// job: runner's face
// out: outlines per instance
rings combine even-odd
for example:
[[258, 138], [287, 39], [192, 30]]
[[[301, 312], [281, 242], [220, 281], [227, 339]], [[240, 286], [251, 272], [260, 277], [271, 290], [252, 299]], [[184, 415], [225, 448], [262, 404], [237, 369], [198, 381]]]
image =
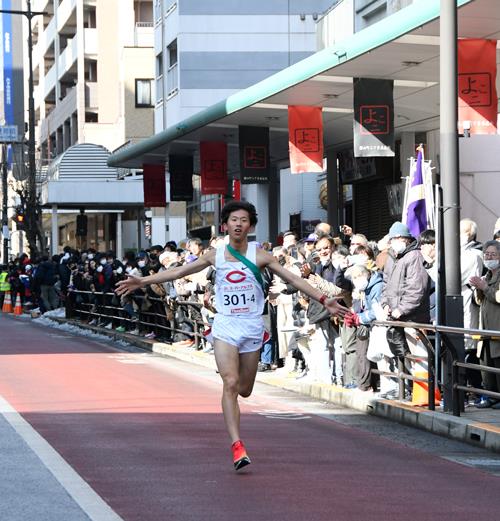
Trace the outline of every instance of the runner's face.
[[250, 220], [248, 212], [245, 210], [239, 210], [232, 212], [229, 216], [227, 223], [224, 224], [224, 230], [228, 232], [229, 236], [233, 239], [240, 240], [246, 237], [251, 228]]

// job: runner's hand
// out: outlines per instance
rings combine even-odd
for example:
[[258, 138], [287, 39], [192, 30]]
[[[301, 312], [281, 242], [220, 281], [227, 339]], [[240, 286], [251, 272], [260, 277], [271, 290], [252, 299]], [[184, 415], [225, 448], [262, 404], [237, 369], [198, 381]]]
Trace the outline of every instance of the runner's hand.
[[345, 307], [338, 303], [336, 299], [332, 298], [330, 298], [325, 301], [324, 306], [332, 315], [339, 317], [343, 317], [350, 312], [349, 308]]
[[133, 275], [127, 275], [127, 279], [117, 282], [115, 293], [120, 296], [129, 294], [142, 287], [142, 283], [141, 278]]

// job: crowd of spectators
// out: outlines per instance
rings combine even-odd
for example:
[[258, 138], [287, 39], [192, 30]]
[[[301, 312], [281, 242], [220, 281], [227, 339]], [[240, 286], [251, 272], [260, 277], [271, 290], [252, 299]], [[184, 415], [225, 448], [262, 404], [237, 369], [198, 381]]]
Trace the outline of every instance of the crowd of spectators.
[[[300, 240], [292, 231], [282, 234], [282, 244], [273, 248], [268, 242], [258, 245], [272, 252], [282, 265], [298, 274], [327, 295], [338, 299], [352, 311], [344, 320], [331, 317], [321, 304], [311, 301], [292, 286], [270, 273], [264, 273], [267, 295], [265, 314], [270, 335], [262, 349], [259, 371], [281, 370], [296, 378], [374, 392], [388, 399], [397, 397], [398, 384], [395, 379], [377, 374], [375, 368], [382, 372], [393, 371], [400, 358], [411, 373], [426, 372], [425, 349], [415, 329], [395, 327], [385, 328], [373, 324], [375, 320], [393, 320], [424, 323], [436, 321], [436, 301], [435, 288], [437, 277], [435, 235], [434, 230], [426, 230], [418, 237], [413, 237], [406, 225], [396, 221], [381, 240], [373, 241], [344, 225], [336, 237], [327, 223], [321, 223], [306, 237]], [[114, 293], [116, 283], [129, 274], [141, 277], [195, 260], [209, 249], [223, 245], [225, 237], [213, 237], [206, 246], [197, 238], [190, 239], [180, 246], [172, 242], [137, 252], [128, 252], [119, 260], [112, 251], [100, 252], [90, 249], [81, 252], [65, 247], [61, 255], [31, 260], [25, 253], [0, 270], [0, 299], [8, 283], [14, 301], [19, 294], [25, 308], [39, 308], [42, 313], [65, 305], [67, 317], [75, 317], [95, 326], [195, 347], [210, 352], [213, 348], [206, 340], [198, 341], [198, 333], [209, 328], [214, 315], [214, 268], [173, 282], [149, 286], [130, 295], [119, 297]], [[460, 224], [462, 291], [464, 306], [464, 327], [500, 330], [500, 230], [496, 230], [491, 241], [477, 243], [477, 226], [471, 219], [463, 219]], [[467, 362], [500, 368], [500, 340], [465, 337]], [[468, 383], [473, 387], [500, 392], [500, 375], [470, 370], [467, 375]], [[472, 395], [475, 406], [500, 408], [500, 403], [484, 395]], [[404, 357], [409, 354], [423, 357], [418, 361], [409, 362]]]

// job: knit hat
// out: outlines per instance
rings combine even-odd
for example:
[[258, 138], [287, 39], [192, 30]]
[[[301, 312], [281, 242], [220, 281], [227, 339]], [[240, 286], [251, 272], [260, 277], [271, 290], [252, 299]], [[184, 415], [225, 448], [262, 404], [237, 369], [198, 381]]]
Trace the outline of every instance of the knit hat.
[[411, 233], [406, 225], [398, 221], [397, 221], [390, 227], [389, 234], [389, 238], [391, 239], [397, 237], [402, 237], [411, 238], [412, 234]]

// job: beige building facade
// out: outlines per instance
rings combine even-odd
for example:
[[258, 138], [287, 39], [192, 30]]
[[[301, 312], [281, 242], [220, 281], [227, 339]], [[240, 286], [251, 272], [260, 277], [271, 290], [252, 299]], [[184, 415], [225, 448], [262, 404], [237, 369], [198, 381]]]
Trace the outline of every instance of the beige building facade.
[[[41, 181], [42, 204], [51, 211], [46, 218], [46, 227], [52, 253], [60, 250], [62, 236], [68, 237], [65, 226], [71, 227], [80, 209], [110, 213], [122, 212], [124, 218], [132, 213], [135, 228], [140, 227], [144, 208], [136, 202], [142, 198], [135, 196], [129, 201], [107, 205], [101, 201], [97, 206], [91, 196], [87, 202], [61, 190], [44, 189], [43, 184], [58, 182], [57, 169], [51, 168], [51, 164], [71, 147], [84, 144], [99, 145], [110, 152], [153, 134], [154, 78], [153, 22], [153, 0], [38, 0], [32, 3], [32, 10], [43, 11], [47, 14], [33, 18], [33, 63], [37, 153], [39, 163], [49, 174]], [[126, 230], [131, 227], [125, 221], [117, 220], [123, 228], [113, 230], [108, 234], [90, 237], [83, 244], [70, 240], [71, 247], [83, 246], [86, 242], [101, 249], [117, 248], [121, 242], [123, 249], [145, 246], [136, 240], [141, 230], [136, 229], [129, 241]], [[58, 222], [58, 210], [75, 210], [72, 216], [67, 214]], [[90, 155], [81, 159], [91, 170], [94, 158]], [[96, 185], [89, 193], [102, 191], [99, 183], [107, 182], [93, 179]], [[81, 182], [88, 185], [89, 177], [82, 173]], [[58, 200], [50, 200], [49, 194], [58, 193]], [[137, 188], [142, 194], [142, 183], [137, 183]], [[75, 171], [80, 170], [80, 165], [75, 165]]]

